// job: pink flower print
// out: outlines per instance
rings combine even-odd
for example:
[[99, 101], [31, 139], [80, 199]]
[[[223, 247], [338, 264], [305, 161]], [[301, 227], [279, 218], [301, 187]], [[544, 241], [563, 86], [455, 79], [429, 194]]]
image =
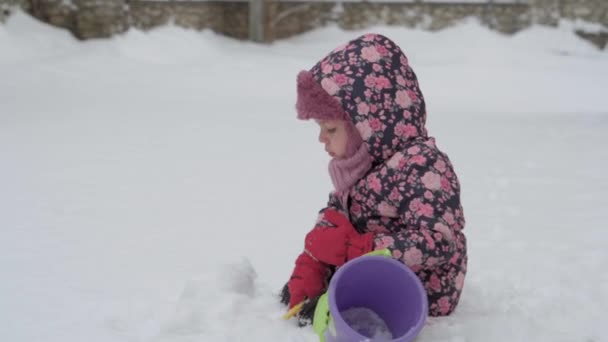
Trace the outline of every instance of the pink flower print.
[[390, 111], [392, 108], [394, 104], [392, 100], [387, 93], [386, 95], [385, 93], [385, 98], [382, 105], [382, 108], [388, 111]]
[[325, 74], [330, 74], [333, 70], [333, 68], [331, 64], [323, 64], [322, 68], [322, 72]]
[[400, 250], [393, 250], [392, 255], [393, 258], [397, 260], [401, 258], [403, 254], [402, 253]]
[[372, 67], [375, 72], [379, 72], [383, 69], [382, 68], [379, 64], [375, 63], [374, 63]]
[[380, 55], [374, 46], [370, 46], [362, 48], [361, 52], [361, 56], [363, 59], [373, 63], [378, 61], [381, 57]]
[[348, 83], [348, 78], [343, 74], [338, 74], [334, 76], [334, 81], [336, 84], [337, 85], [341, 87], [342, 86]]
[[378, 206], [378, 211], [381, 216], [390, 217], [394, 218], [398, 216], [397, 212], [397, 208], [389, 204], [384, 201], [382, 201]]
[[406, 125], [401, 122], [400, 122], [396, 124], [395, 129], [395, 135], [400, 137], [404, 136], [405, 126]]
[[393, 169], [398, 168], [403, 158], [403, 154], [401, 152], [397, 152], [387, 161], [387, 165], [388, 167]]
[[414, 156], [410, 158], [410, 160], [412, 164], [421, 165], [421, 166], [426, 164], [426, 159], [424, 156], [420, 155], [414, 155]]
[[366, 98], [370, 98], [372, 95], [373, 94], [371, 90], [370, 89], [366, 89], [364, 92], [364, 94]]
[[364, 80], [364, 83], [367, 88], [374, 88], [376, 83], [376, 79], [375, 76], [371, 75], [367, 75]]
[[398, 137], [396, 137], [391, 140], [391, 145], [393, 146], [397, 146], [400, 140]]
[[321, 81], [321, 85], [326, 92], [330, 95], [332, 95], [332, 96], [336, 94], [340, 88], [331, 78], [325, 78]]
[[353, 202], [350, 208], [350, 210], [352, 213], [352, 214], [357, 216], [361, 214], [361, 207], [358, 203], [354, 202]]
[[395, 102], [400, 106], [403, 108], [408, 108], [411, 106], [412, 102], [406, 91], [402, 90], [400, 90], [396, 92], [396, 97]]
[[429, 200], [433, 200], [434, 197], [431, 191], [425, 191], [424, 195], [425, 199]]
[[404, 168], [404, 167], [407, 163], [409, 159], [407, 158], [403, 158], [400, 163], [398, 168], [400, 169]]
[[414, 212], [418, 212], [419, 208], [422, 204], [421, 200], [418, 197], [410, 202], [409, 207], [410, 211]]
[[423, 176], [421, 179], [422, 182], [427, 189], [433, 190], [437, 190], [441, 188], [441, 177], [440, 175], [436, 173], [431, 171], [427, 171]]
[[450, 190], [450, 184], [449, 180], [445, 177], [442, 177], [441, 180], [441, 189], [446, 192]]
[[411, 125], [413, 124], [409, 124], [405, 126], [405, 128], [404, 135], [407, 137], [413, 137], [418, 135], [418, 131], [416, 127], [417, 126]]
[[376, 131], [380, 131], [382, 128], [382, 123], [379, 119], [375, 118], [371, 118], [373, 119], [369, 120], [369, 124], [372, 129], [372, 130]]
[[403, 255], [402, 259], [406, 265], [411, 267], [420, 265], [422, 262], [423, 253], [418, 249], [414, 247], [412, 247], [404, 252]]
[[357, 113], [362, 115], [366, 115], [368, 114], [370, 109], [368, 104], [365, 102], [360, 102], [357, 106]]
[[450, 257], [449, 263], [454, 264], [456, 264], [457, 263], [459, 258], [462, 255], [459, 253], [454, 253], [452, 257], [451, 259]]
[[434, 211], [433, 207], [429, 204], [423, 204], [419, 206], [418, 211], [417, 210], [418, 215], [428, 217], [432, 217], [434, 213]]
[[405, 87], [405, 82], [406, 82], [403, 76], [402, 75], [398, 75], [396, 78], [397, 84], [401, 85], [401, 86]]
[[370, 34], [365, 34], [362, 38], [362, 40], [368, 42], [373, 41], [376, 37], [376, 35], [372, 33], [368, 33]]
[[412, 137], [417, 135], [417, 129], [414, 125], [410, 124], [405, 124], [401, 122], [398, 122], [395, 128], [395, 135], [396, 135], [403, 138], [407, 138]]
[[462, 290], [464, 284], [464, 280], [465, 276], [463, 272], [459, 272], [456, 278], [455, 279], [455, 286], [458, 291]]
[[377, 109], [377, 105], [375, 104], [371, 104], [370, 106], [370, 110], [372, 113], [376, 113]]
[[412, 219], [412, 215], [413, 216], [411, 211], [405, 211], [404, 216], [405, 221], [409, 221]]
[[390, 88], [391, 85], [390, 80], [388, 80], [385, 76], [381, 76], [376, 78], [376, 88], [380, 90]]
[[381, 186], [382, 188], [380, 181], [376, 176], [377, 175], [373, 175], [369, 177], [368, 182], [368, 187], [372, 189], [374, 192], [379, 193], [381, 192]]
[[339, 63], [335, 63], [333, 66], [333, 69], [336, 70], [336, 71], [341, 69], [342, 67], [343, 66]]
[[418, 146], [415, 146], [408, 148], [407, 153], [410, 154], [414, 155], [420, 153], [420, 147]]
[[393, 188], [389, 196], [389, 200], [394, 201], [399, 201], [401, 198], [400, 194], [397, 188]]
[[382, 233], [389, 233], [389, 231], [386, 227], [381, 224], [377, 222], [368, 222], [368, 230], [372, 232], [377, 234]]
[[446, 165], [444, 161], [440, 159], [439, 159], [435, 162], [434, 166], [439, 172], [444, 173], [446, 169]]
[[439, 259], [435, 257], [428, 257], [425, 263], [428, 266], [426, 267], [431, 267], [436, 265], [439, 261]]
[[417, 102], [418, 98], [418, 95], [414, 92], [410, 90], [408, 92], [408, 96], [412, 103], [413, 102]]
[[446, 222], [449, 225], [453, 225], [455, 222], [454, 215], [452, 213], [448, 212], [446, 212], [443, 216], [443, 218]]
[[376, 47], [377, 50], [380, 55], [385, 56], [388, 54], [388, 49], [385, 47], [381, 45]]
[[391, 247], [394, 245], [394, 239], [390, 236], [383, 236], [379, 238], [378, 238], [374, 241], [375, 243], [375, 248], [376, 250]]
[[410, 111], [406, 110], [404, 110], [403, 115], [404, 118], [406, 119], [410, 119], [412, 115]]
[[373, 132], [368, 121], [364, 119], [364, 121], [359, 122], [355, 125], [360, 134], [363, 140], [367, 140], [372, 136]]
[[448, 226], [440, 222], [437, 222], [434, 226], [434, 230], [438, 231], [443, 237], [443, 238], [449, 242], [453, 242], [453, 236]]
[[427, 230], [422, 230], [421, 233], [423, 236], [424, 237], [429, 249], [435, 249], [435, 242], [433, 238], [429, 233]]
[[436, 274], [433, 274], [430, 279], [429, 284], [430, 285], [429, 287], [435, 292], [440, 292], [441, 290], [441, 282], [439, 278], [438, 278]]
[[408, 59], [404, 56], [406, 55], [401, 55], [400, 59], [400, 63], [404, 66], [407, 66], [408, 64]]
[[450, 305], [449, 298], [446, 296], [444, 296], [440, 298], [438, 302], [440, 314], [445, 315], [450, 312]]

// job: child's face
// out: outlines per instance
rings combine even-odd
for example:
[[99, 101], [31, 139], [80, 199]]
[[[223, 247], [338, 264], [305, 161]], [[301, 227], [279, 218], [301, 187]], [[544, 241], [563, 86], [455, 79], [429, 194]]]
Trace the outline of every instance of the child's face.
[[347, 123], [342, 120], [314, 120], [320, 127], [319, 141], [325, 145], [325, 150], [332, 158], [341, 159], [346, 158], [346, 150], [348, 137], [345, 124]]

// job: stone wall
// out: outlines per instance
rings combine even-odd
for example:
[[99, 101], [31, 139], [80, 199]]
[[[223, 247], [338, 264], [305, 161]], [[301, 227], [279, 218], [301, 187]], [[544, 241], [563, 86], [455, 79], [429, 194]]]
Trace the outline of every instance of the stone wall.
[[530, 13], [535, 22], [544, 25], [556, 25], [560, 18], [575, 20], [579, 19], [590, 22], [602, 24], [608, 28], [608, 1], [604, 0], [528, 0], [530, 5]]
[[9, 15], [10, 15], [12, 10], [20, 7], [27, 11], [31, 10], [30, 9], [30, 1], [26, 0], [0, 0], [0, 23], [4, 22]]
[[[480, 3], [449, 3], [417, 1], [398, 2], [366, 1], [318, 1], [314, 2], [283, 0], [263, 0], [265, 8], [265, 39], [269, 41], [289, 37], [333, 22], [344, 29], [363, 29], [371, 25], [390, 25], [421, 28], [429, 30], [439, 30], [450, 26], [467, 17], [477, 17], [485, 25], [500, 32], [513, 33], [535, 23], [545, 25], [556, 25], [560, 18], [579, 19], [603, 25], [604, 29], [598, 32], [577, 31], [578, 35], [593, 42], [600, 47], [604, 47], [608, 38], [608, 0], [531, 0], [508, 3], [495, 3], [491, 0]], [[130, 27], [148, 29], [171, 22], [178, 25], [199, 30], [208, 29], [239, 39], [247, 39], [249, 35], [249, 3], [245, 0], [177, 1], [111, 0], [0, 0], [0, 21], [6, 16], [9, 5], [19, 5], [43, 21], [68, 29], [79, 39], [106, 37], [125, 31]]]
[[123, 32], [127, 30], [129, 26], [127, 14], [127, 10], [124, 0], [103, 0], [103, 6], [99, 6], [99, 1], [95, 0], [72, 0], [75, 10], [73, 13], [74, 26], [73, 31], [78, 38], [84, 39], [100, 37], [109, 37], [115, 34]]
[[348, 30], [363, 29], [372, 25], [382, 24], [409, 27], [419, 27], [433, 31], [438, 30], [451, 26], [465, 18], [473, 16], [480, 18], [487, 26], [504, 33], [512, 33], [522, 29], [530, 24], [529, 5], [525, 4], [495, 4], [491, 5], [475, 3], [453, 4], [429, 3], [361, 2], [331, 3], [327, 2], [319, 3], [291, 2], [271, 3], [270, 8], [271, 18], [275, 18], [282, 13], [292, 12], [291, 16], [286, 16], [273, 23], [271, 27], [274, 32], [274, 38], [284, 38], [333, 22], [337, 23], [340, 27]]
[[[208, 28], [235, 38], [246, 39], [248, 35], [248, 2], [204, 1], [170, 1], [162, 2], [139, 0], [19, 0], [28, 5], [26, 9], [34, 16], [53, 25], [69, 29], [76, 37], [83, 39], [108, 37], [125, 31], [130, 27], [149, 29], [172, 22], [180, 26], [200, 30]], [[0, 4], [5, 2], [18, 0], [0, 0]]]
[[74, 16], [73, 14], [76, 8], [72, 2], [65, 2], [61, 0], [49, 0], [45, 1], [31, 1], [31, 14], [43, 21], [56, 26], [67, 28], [71, 30], [74, 26]]
[[185, 1], [164, 3], [162, 2], [130, 1], [129, 10], [130, 21], [133, 26], [142, 29], [148, 29], [171, 22], [177, 25], [198, 30], [207, 29], [207, 28], [235, 38], [244, 39], [248, 38], [248, 2]]
[[580, 37], [589, 41], [601, 49], [605, 49], [608, 45], [608, 0], [530, 0], [530, 13], [534, 23], [552, 26], [556, 26], [560, 18], [572, 20], [581, 20], [587, 22], [599, 24], [603, 28], [600, 30], [594, 30], [578, 29], [574, 32]]
[[290, 37], [325, 25], [336, 20], [333, 10], [336, 4], [327, 2], [273, 2], [268, 3], [268, 21], [266, 29], [266, 38], [271, 41], [275, 39], [280, 39]]
[[562, 1], [560, 8], [561, 17], [568, 19], [580, 19], [591, 22], [601, 23], [608, 27], [608, 1], [604, 0], [571, 0], [569, 1]]
[[124, 32], [129, 26], [126, 13], [128, 12], [124, 0], [103, 0], [103, 2], [95, 0], [30, 0], [30, 13], [41, 20], [56, 26], [67, 28], [77, 37], [81, 39], [108, 37], [118, 33]]

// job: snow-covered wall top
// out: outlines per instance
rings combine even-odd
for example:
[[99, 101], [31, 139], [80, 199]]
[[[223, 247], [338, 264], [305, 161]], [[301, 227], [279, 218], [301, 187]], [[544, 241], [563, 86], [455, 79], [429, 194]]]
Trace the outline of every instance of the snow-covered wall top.
[[[339, 2], [360, 2], [383, 3], [389, 2], [402, 3], [413, 3], [417, 2], [430, 3], [459, 4], [489, 4], [493, 3], [504, 4], [527, 4], [534, 0], [342, 0]], [[173, 2], [181, 2], [185, 3], [200, 2], [249, 2], [249, 0], [142, 0], [142, 2], [158, 2], [162, 3]], [[275, 0], [279, 2], [335, 2], [337, 1], [331, 0]], [[65, 0], [70, 1], [72, 0]]]
[[249, 1], [259, 1], [263, 3], [261, 23], [264, 40], [269, 41], [279, 38], [284, 38], [332, 23], [346, 29], [361, 29], [374, 25], [390, 25], [421, 28], [434, 31], [450, 27], [468, 17], [476, 17], [486, 26], [504, 33], [514, 33], [533, 24], [555, 25], [563, 18], [600, 24], [601, 30], [580, 30], [580, 35], [592, 41], [602, 49], [608, 42], [608, 0], [602, 0], [373, 0], [369, 1], [355, 0], [164, 0], [0, 0], [0, 7], [6, 12], [9, 5], [20, 5], [36, 17], [53, 25], [67, 28], [76, 36], [82, 39], [104, 37], [125, 31], [130, 27], [147, 29], [171, 22], [181, 26], [196, 29], [210, 29], [235, 38], [246, 39], [250, 37], [250, 24]]

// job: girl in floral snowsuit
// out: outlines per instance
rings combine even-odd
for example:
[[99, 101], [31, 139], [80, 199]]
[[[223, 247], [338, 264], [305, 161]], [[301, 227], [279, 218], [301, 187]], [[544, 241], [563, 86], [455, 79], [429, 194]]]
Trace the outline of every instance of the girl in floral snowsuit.
[[297, 83], [297, 110], [299, 119], [314, 119], [321, 127], [319, 139], [333, 158], [328, 166], [335, 189], [326, 208], [321, 211], [317, 224], [306, 237], [304, 251], [298, 258], [292, 275], [283, 292], [283, 301], [291, 307], [301, 302], [312, 303], [312, 307], [301, 311], [300, 318], [307, 319], [314, 309], [315, 299], [326, 290], [327, 281], [334, 269], [351, 259], [376, 249], [388, 248], [394, 258], [411, 268], [422, 281], [428, 296], [430, 316], [449, 315], [457, 306], [463, 286], [467, 263], [466, 240], [462, 231], [465, 223], [460, 200], [459, 182], [448, 157], [436, 147], [434, 138], [428, 136], [425, 126], [426, 107], [416, 76], [400, 48], [388, 38], [375, 34], [368, 34], [353, 40], [331, 52], [310, 70], [299, 72]]

